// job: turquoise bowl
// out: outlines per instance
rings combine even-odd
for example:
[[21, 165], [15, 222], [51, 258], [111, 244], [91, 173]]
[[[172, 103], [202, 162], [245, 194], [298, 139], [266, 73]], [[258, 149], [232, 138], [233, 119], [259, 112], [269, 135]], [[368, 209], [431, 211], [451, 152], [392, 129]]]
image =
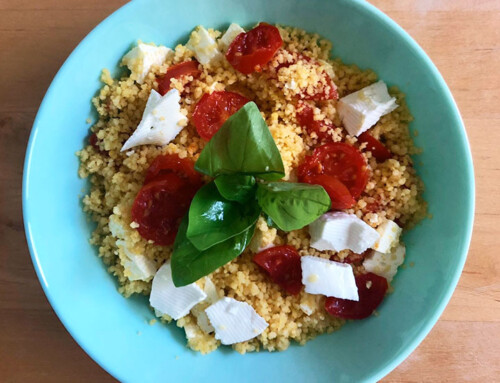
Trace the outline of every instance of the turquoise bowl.
[[[363, 1], [285, 0], [207, 0], [175, 1], [148, 0], [129, 3], [107, 18], [85, 38], [69, 57], [54, 79], [39, 109], [28, 145], [24, 172], [23, 199], [25, 228], [32, 259], [43, 288], [56, 313], [74, 338], [91, 357], [118, 380], [130, 382], [196, 381], [327, 382], [349, 382], [376, 381], [391, 371], [415, 349], [435, 323], [452, 295], [465, 261], [472, 229], [474, 204], [474, 185], [472, 161], [464, 127], [452, 96], [436, 68], [422, 50], [398, 25], [372, 6]], [[264, 352], [241, 355], [226, 347], [203, 357], [186, 348], [183, 332], [174, 325], [146, 324], [152, 317], [145, 298], [124, 299], [116, 290], [117, 286], [88, 241], [92, 227], [83, 213], [80, 199], [87, 183], [77, 177], [78, 160], [74, 153], [85, 144], [89, 126], [85, 121], [93, 113], [90, 101], [100, 86], [98, 79], [102, 68], [116, 69], [121, 57], [137, 39], [173, 46], [186, 40], [193, 27], [199, 24], [223, 28], [233, 21], [249, 27], [259, 21], [291, 25], [321, 34], [333, 42], [335, 56], [364, 68], [372, 68], [389, 84], [397, 84], [407, 95], [408, 104], [415, 118], [410, 128], [419, 132], [415, 143], [425, 150], [415, 163], [426, 185], [426, 197], [432, 217], [405, 235], [408, 248], [407, 263], [414, 262], [414, 267], [400, 270], [394, 281], [395, 292], [386, 298], [379, 310], [379, 316], [347, 324], [340, 332], [320, 336], [303, 346], [294, 345], [284, 352]]]

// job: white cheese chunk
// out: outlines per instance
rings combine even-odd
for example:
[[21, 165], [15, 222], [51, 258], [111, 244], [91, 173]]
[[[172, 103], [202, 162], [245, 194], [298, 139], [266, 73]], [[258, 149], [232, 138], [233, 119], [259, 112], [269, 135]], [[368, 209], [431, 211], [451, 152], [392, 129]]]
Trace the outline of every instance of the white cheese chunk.
[[159, 66], [163, 64], [169, 55], [174, 53], [171, 49], [163, 46], [157, 46], [140, 43], [137, 46], [130, 50], [122, 59], [122, 65], [126, 65], [135, 76], [138, 83], [142, 84], [145, 78], [153, 66]]
[[203, 290], [206, 293], [207, 297], [206, 299], [195, 306], [191, 309], [191, 313], [195, 316], [198, 326], [206, 333], [210, 333], [214, 331], [214, 329], [209, 320], [205, 310], [208, 306], [216, 302], [220, 299], [217, 289], [210, 278], [206, 277], [205, 278]]
[[179, 93], [176, 89], [172, 89], [162, 97], [157, 91], [152, 90], [148, 99], [141, 121], [134, 132], [121, 148], [122, 152], [139, 145], [164, 145], [174, 139], [183, 128], [182, 124], [186, 121], [186, 117], [180, 112], [180, 97]]
[[219, 46], [220, 47], [222, 51], [226, 51], [229, 47], [230, 45], [237, 36], [242, 33], [245, 33], [245, 31], [242, 27], [235, 23], [232, 23], [228, 28], [222, 37], [218, 40]]
[[380, 236], [378, 232], [355, 215], [342, 212], [334, 212], [324, 214], [308, 226], [311, 237], [311, 241], [310, 246], [321, 251], [329, 250], [338, 251], [349, 249], [356, 253], [361, 253], [373, 246]]
[[150, 302], [151, 306], [160, 312], [169, 316], [176, 320], [188, 314], [191, 309], [197, 304], [205, 299], [208, 295], [195, 283], [181, 287], [176, 287], [173, 282], [170, 262], [167, 262], [161, 267], [153, 278], [152, 287], [150, 298]]
[[213, 62], [221, 58], [222, 55], [215, 40], [203, 26], [198, 26], [191, 34], [189, 41], [186, 45], [195, 55], [198, 61], [203, 65]]
[[260, 316], [256, 312], [248, 303], [238, 301], [232, 298], [224, 297], [206, 309], [207, 314], [211, 324], [215, 329], [215, 338], [221, 341], [221, 344], [228, 345], [249, 340], [259, 335], [268, 327], [268, 323]]
[[124, 274], [130, 281], [141, 280], [148, 280], [155, 275], [157, 268], [156, 263], [152, 260], [141, 254], [133, 252], [128, 248], [125, 240], [117, 240], [116, 243], [119, 249], [119, 255], [121, 263], [124, 268]]
[[112, 235], [117, 239], [116, 244], [118, 248], [118, 255], [120, 259], [120, 262], [124, 268], [124, 274], [130, 281], [141, 280], [147, 281], [156, 273], [157, 269], [156, 263], [152, 260], [141, 254], [134, 251], [127, 245], [126, 238], [126, 229], [119, 220], [119, 216], [112, 214], [109, 220], [108, 226]]
[[363, 263], [365, 270], [386, 278], [389, 283], [393, 278], [397, 272], [398, 267], [404, 262], [405, 254], [405, 246], [402, 244], [398, 244], [397, 246], [393, 247], [391, 251], [385, 254], [374, 250], [366, 257]]
[[324, 295], [328, 297], [333, 297], [357, 301], [359, 300], [358, 291], [356, 284], [352, 267], [348, 264], [344, 264], [313, 256], [301, 256], [302, 278], [302, 282], [305, 287], [305, 291], [310, 294], [315, 294]]
[[373, 249], [381, 253], [388, 253], [394, 245], [395, 246], [399, 241], [399, 238], [403, 230], [392, 220], [388, 220], [377, 227], [377, 231], [380, 235], [379, 240], [373, 245]]
[[351, 136], [358, 136], [377, 123], [379, 119], [397, 108], [396, 99], [389, 95], [386, 84], [381, 80], [356, 92], [350, 94], [340, 99], [337, 108], [340, 116], [346, 129]]

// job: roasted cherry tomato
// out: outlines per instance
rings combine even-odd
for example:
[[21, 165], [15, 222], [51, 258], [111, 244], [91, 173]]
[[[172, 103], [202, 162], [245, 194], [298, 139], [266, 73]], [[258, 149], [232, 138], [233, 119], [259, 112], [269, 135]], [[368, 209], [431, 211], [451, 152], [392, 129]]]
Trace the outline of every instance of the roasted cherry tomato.
[[217, 132], [227, 119], [249, 101], [247, 98], [237, 93], [226, 91], [217, 91], [210, 94], [204, 94], [195, 107], [192, 117], [192, 121], [196, 128], [199, 135], [206, 140], [210, 140], [213, 135]]
[[201, 73], [199, 68], [199, 64], [196, 60], [179, 63], [168, 68], [166, 74], [163, 75], [157, 78], [158, 85], [158, 89], [159, 93], [163, 96], [170, 90], [171, 81], [172, 77], [177, 79], [183, 76], [191, 75], [194, 78], [198, 77]]
[[264, 271], [269, 275], [270, 279], [284, 289], [288, 293], [292, 295], [298, 294], [302, 288], [302, 276], [300, 256], [294, 247], [287, 245], [277, 246], [261, 251], [253, 257], [253, 261]]
[[226, 59], [235, 69], [244, 74], [248, 74], [261, 71], [263, 66], [267, 64], [272, 58], [278, 49], [282, 46], [283, 42], [278, 29], [266, 23], [260, 23], [258, 26], [247, 32], [239, 34], [230, 45], [226, 54]]
[[166, 154], [164, 155], [160, 155], [155, 158], [149, 167], [146, 173], [144, 184], [146, 184], [155, 180], [160, 176], [169, 173], [173, 173], [186, 180], [195, 187], [199, 188], [202, 182], [200, 174], [194, 170], [194, 162], [186, 158], [181, 159], [177, 154]]
[[176, 174], [172, 173], [162, 174], [158, 179], [143, 186], [136, 197], [133, 204], [131, 213], [133, 221], [140, 225], [137, 229], [140, 235], [147, 240], [151, 240], [158, 245], [169, 245], [173, 244], [181, 220], [188, 210], [191, 201], [197, 189]]
[[317, 175], [313, 175], [307, 176], [301, 178], [301, 182], [317, 185], [321, 185], [325, 190], [328, 194], [331, 200], [331, 208], [335, 210], [339, 210], [348, 209], [352, 207], [356, 202], [348, 188], [340, 181], [336, 177], [324, 174]]
[[350, 192], [353, 198], [358, 198], [364, 190], [368, 181], [369, 175], [366, 162], [361, 153], [354, 147], [345, 143], [328, 143], [316, 148], [311, 156], [307, 156], [304, 163], [298, 167], [299, 180], [305, 180], [305, 177], [322, 174], [332, 176], [336, 178], [345, 185]]
[[320, 140], [327, 141], [331, 141], [332, 137], [330, 131], [336, 128], [334, 124], [330, 122], [326, 122], [323, 120], [314, 120], [314, 113], [312, 107], [307, 104], [303, 102], [299, 102], [297, 106], [297, 119], [300, 125], [306, 128], [309, 133], [315, 133]]
[[388, 288], [388, 284], [386, 279], [373, 273], [367, 273], [356, 277], [356, 284], [358, 288], [359, 301], [355, 301], [330, 297], [326, 298], [325, 304], [325, 308], [328, 313], [334, 316], [346, 319], [363, 319], [371, 315], [376, 308], [377, 308], [384, 298]]
[[367, 143], [366, 150], [370, 151], [375, 159], [379, 162], [382, 162], [392, 157], [391, 153], [382, 143], [367, 132], [363, 132], [358, 138], [359, 143]]

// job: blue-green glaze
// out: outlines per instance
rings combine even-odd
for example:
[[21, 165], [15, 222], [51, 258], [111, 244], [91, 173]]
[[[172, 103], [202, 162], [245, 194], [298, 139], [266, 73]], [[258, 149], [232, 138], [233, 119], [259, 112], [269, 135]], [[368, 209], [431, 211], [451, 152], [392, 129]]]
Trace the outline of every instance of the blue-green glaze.
[[[455, 103], [440, 74], [419, 46], [393, 21], [364, 1], [286, 0], [192, 0], [188, 2], [147, 0], [129, 3], [113, 14], [92, 31], [70, 56], [56, 76], [43, 101], [34, 124], [27, 151], [24, 174], [23, 198], [26, 233], [34, 264], [45, 292], [55, 311], [70, 333], [92, 358], [119, 380], [130, 382], [240, 381], [279, 382], [353, 382], [378, 380], [394, 368], [415, 349], [440, 316], [456, 285], [466, 258], [472, 229], [474, 205], [474, 185], [472, 161], [465, 131]], [[337, 333], [320, 336], [303, 347], [294, 345], [285, 352], [261, 352], [242, 356], [227, 347], [203, 357], [187, 349], [183, 331], [174, 326], [150, 325], [146, 323], [152, 316], [145, 298], [125, 299], [116, 292], [116, 284], [88, 242], [91, 226], [82, 211], [79, 199], [87, 183], [77, 177], [78, 160], [75, 154], [85, 143], [89, 125], [84, 122], [92, 112], [90, 100], [100, 86], [98, 79], [102, 68], [106, 67], [117, 73], [117, 63], [137, 39], [173, 46], [179, 42], [185, 42], [191, 29], [199, 23], [209, 27], [225, 27], [232, 21], [248, 27], [260, 20], [291, 25], [322, 34], [334, 43], [333, 53], [350, 63], [375, 70], [389, 85], [398, 85], [407, 95], [407, 101], [415, 118], [410, 127], [420, 133], [414, 141], [425, 150], [415, 163], [426, 185], [426, 198], [433, 216], [404, 237], [408, 246], [407, 262], [414, 262], [416, 266], [401, 270], [394, 281], [395, 292], [387, 297], [379, 309], [380, 316], [349, 324]]]

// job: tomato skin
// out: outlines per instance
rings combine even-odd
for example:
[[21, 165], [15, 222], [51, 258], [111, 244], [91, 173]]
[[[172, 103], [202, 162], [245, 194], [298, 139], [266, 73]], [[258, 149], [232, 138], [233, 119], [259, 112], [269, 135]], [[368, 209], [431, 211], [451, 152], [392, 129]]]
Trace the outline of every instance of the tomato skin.
[[301, 182], [318, 185], [322, 186], [328, 194], [331, 200], [331, 209], [340, 210], [348, 209], [352, 207], [356, 202], [349, 190], [344, 184], [335, 177], [323, 174], [318, 175], [314, 175], [306, 176], [301, 179]]
[[253, 262], [257, 264], [261, 270], [267, 273], [272, 281], [280, 286], [288, 293], [292, 295], [298, 294], [302, 288], [302, 276], [300, 256], [294, 247], [287, 245], [277, 246], [261, 251], [253, 257]]
[[[356, 276], [356, 284], [358, 288], [359, 301], [354, 301], [331, 297], [326, 298], [325, 304], [325, 308], [328, 313], [333, 316], [345, 319], [363, 319], [371, 315], [376, 308], [377, 308], [384, 298], [388, 288], [388, 284], [386, 279], [373, 273], [368, 273]], [[369, 289], [367, 283], [371, 284]]]
[[375, 159], [379, 162], [383, 162], [392, 157], [391, 153], [382, 143], [367, 132], [363, 132], [358, 138], [359, 143], [367, 143], [366, 150], [370, 151]]
[[170, 90], [171, 80], [173, 78], [179, 79], [178, 78], [189, 75], [197, 78], [201, 73], [199, 67], [199, 63], [195, 60], [180, 63], [172, 66], [168, 68], [166, 74], [156, 78], [157, 83], [158, 81], [158, 89], [159, 93], [163, 96]]
[[301, 126], [305, 127], [310, 134], [315, 133], [319, 140], [326, 141], [332, 141], [332, 137], [329, 133], [330, 131], [335, 129], [336, 127], [333, 123], [322, 120], [314, 120], [314, 113], [312, 107], [307, 104], [303, 102], [299, 102], [297, 106], [297, 110], [296, 115], [298, 121]]
[[336, 177], [340, 181], [348, 188], [353, 198], [357, 199], [364, 190], [368, 181], [369, 175], [366, 162], [361, 153], [354, 147], [345, 143], [335, 142], [337, 143], [327, 143], [316, 148], [311, 156], [307, 156], [303, 164], [300, 165], [298, 169], [299, 180], [303, 179], [307, 176], [324, 174]]
[[177, 154], [166, 154], [162, 155], [158, 155], [153, 161], [147, 170], [144, 182], [145, 185], [153, 181], [159, 177], [167, 173], [173, 173], [186, 180], [194, 186], [198, 188], [201, 187], [202, 180], [200, 174], [194, 170], [194, 163], [192, 160], [185, 158], [181, 159]]
[[199, 135], [206, 140], [210, 140], [212, 137], [220, 128], [229, 117], [236, 112], [249, 101], [246, 97], [234, 92], [224, 91], [215, 91], [210, 94], [205, 93], [196, 105], [192, 117], [192, 121]]
[[248, 74], [261, 71], [262, 67], [270, 61], [278, 49], [284, 44], [277, 28], [266, 23], [260, 23], [258, 26], [247, 32], [239, 34], [233, 41], [229, 47], [225, 55], [227, 60], [235, 69], [244, 74]]
[[132, 220], [140, 226], [137, 229], [140, 235], [147, 240], [151, 240], [157, 245], [167, 246], [173, 244], [181, 220], [189, 208], [190, 203], [196, 191], [192, 186], [176, 174], [172, 173], [166, 173], [142, 187], [134, 200], [131, 212]]

